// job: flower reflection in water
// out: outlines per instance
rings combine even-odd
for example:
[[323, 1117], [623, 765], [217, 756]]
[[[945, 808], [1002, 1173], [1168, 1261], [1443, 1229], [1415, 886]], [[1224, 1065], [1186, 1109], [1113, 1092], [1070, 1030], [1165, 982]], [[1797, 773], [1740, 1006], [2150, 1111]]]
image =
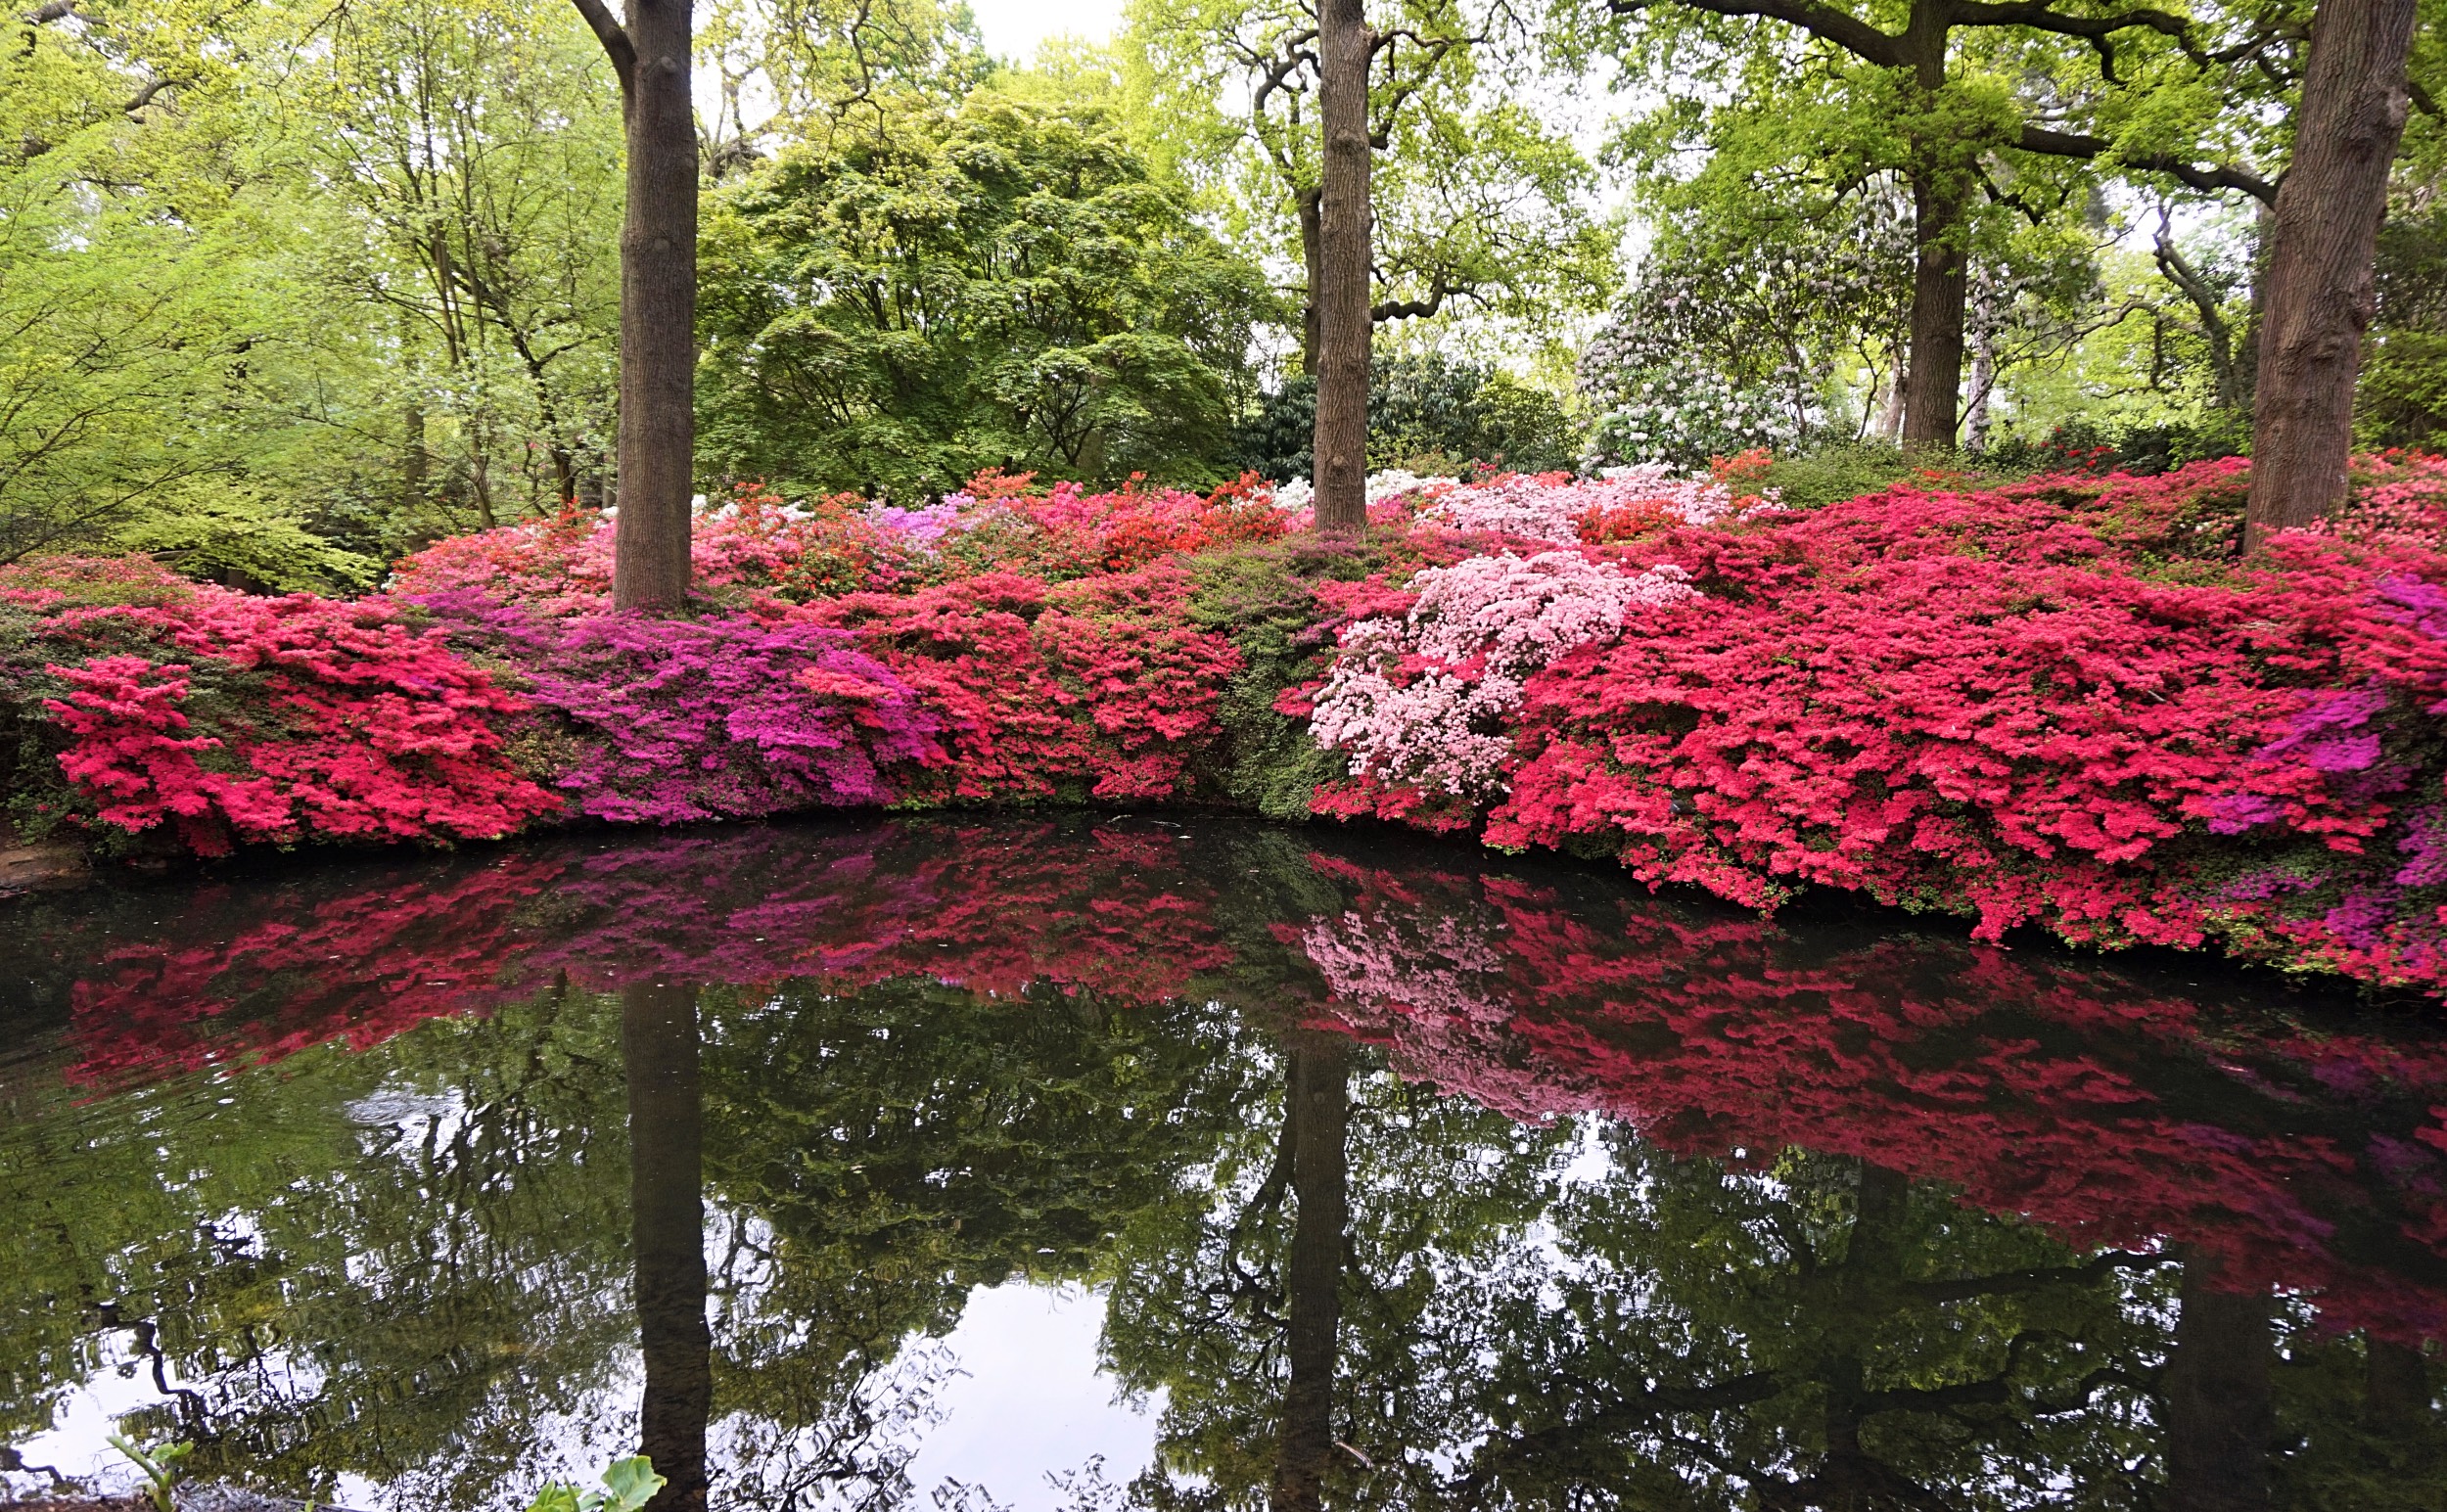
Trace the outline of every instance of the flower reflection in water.
[[[209, 1475], [400, 1508], [493, 1507], [566, 1466], [646, 1445], [673, 1478], [663, 1505], [1315, 1507], [2430, 1506], [2447, 1492], [2447, 1430], [2433, 1406], [2424, 1346], [2447, 1328], [2447, 1045], [2229, 977], [1970, 944], [1958, 936], [1760, 920], [1638, 894], [1575, 869], [1240, 823], [1077, 817], [774, 828], [560, 845], [16, 904], [6, 936], [10, 1059], [0, 1062], [0, 1437], [39, 1462], [93, 1383], [132, 1363], [133, 1428], [190, 1440]], [[924, 1485], [911, 1465], [944, 1412], [950, 1336], [977, 1288], [1019, 1283], [1101, 1291], [1100, 1359], [1113, 1392], [1156, 1414], [1150, 1464], [997, 1464], [983, 1485]]]

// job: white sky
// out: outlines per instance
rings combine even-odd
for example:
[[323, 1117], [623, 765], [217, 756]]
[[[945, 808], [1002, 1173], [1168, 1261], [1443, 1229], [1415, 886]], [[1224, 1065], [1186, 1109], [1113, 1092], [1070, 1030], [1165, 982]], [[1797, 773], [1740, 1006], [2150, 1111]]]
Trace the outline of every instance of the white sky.
[[1119, 27], [1124, 0], [970, 0], [989, 51], [1014, 62], [1032, 62], [1041, 41], [1065, 33], [1091, 41], [1108, 41]]

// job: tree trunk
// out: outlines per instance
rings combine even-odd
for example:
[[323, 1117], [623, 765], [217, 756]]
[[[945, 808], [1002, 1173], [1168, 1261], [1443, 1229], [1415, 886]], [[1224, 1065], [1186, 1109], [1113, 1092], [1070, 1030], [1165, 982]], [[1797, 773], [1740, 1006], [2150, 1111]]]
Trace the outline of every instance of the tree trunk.
[[1984, 289], [1976, 303], [1977, 320], [1970, 338], [1972, 360], [1969, 402], [1962, 423], [1962, 442], [1965, 450], [1975, 452], [1985, 447], [1996, 380], [1995, 345], [1996, 313], [1993, 290]]
[[1287, 1284], [1289, 1383], [1286, 1388], [1270, 1505], [1273, 1512], [1316, 1512], [1322, 1504], [1323, 1480], [1335, 1446], [1332, 1420], [1341, 1283], [1346, 1258], [1348, 1214], [1348, 1048], [1334, 1035], [1302, 1032], [1291, 1046], [1285, 1115], [1291, 1135], [1293, 1195], [1297, 1206]]
[[2255, 1512], [2272, 1504], [2268, 1453], [2275, 1423], [2271, 1390], [2272, 1334], [2270, 1302], [2263, 1294], [2216, 1292], [2217, 1268], [2186, 1260], [2174, 1346], [2162, 1378], [2166, 1512]]
[[1315, 518], [1317, 530], [1355, 534], [1365, 530], [1366, 406], [1371, 329], [1369, 305], [1371, 251], [1369, 184], [1371, 152], [1367, 128], [1367, 79], [1371, 44], [1362, 0], [1319, 0], [1319, 113], [1324, 143], [1319, 205], [1319, 254], [1312, 297], [1317, 307], [1317, 404], [1314, 435]]
[[2407, 57], [2416, 15], [2416, 0], [2322, 0], [2315, 17], [2292, 159], [2278, 194], [2258, 372], [2245, 550], [2255, 551], [2277, 530], [2308, 524], [2338, 507], [2346, 497], [2354, 391], [2363, 339], [2373, 314], [2376, 239], [2386, 208], [2388, 175], [2408, 113]]
[[619, 394], [619, 513], [616, 530], [613, 595], [615, 609], [671, 610], [684, 603], [690, 580], [698, 153], [691, 100], [691, 0], [630, 0], [626, 32], [634, 52], [633, 79], [626, 104], [626, 200], [622, 238], [622, 305]]
[[1321, 246], [1320, 205], [1321, 189], [1302, 189], [1296, 196], [1298, 218], [1306, 278], [1306, 292], [1304, 297], [1301, 373], [1313, 378], [1316, 375], [1320, 338], [1320, 307], [1319, 303]]
[[623, 1038], [631, 1156], [632, 1246], [644, 1379], [640, 1415], [640, 1448], [668, 1483], [649, 1504], [647, 1512], [701, 1512], [707, 1501], [706, 1439], [712, 1400], [702, 1187], [702, 1113], [696, 994], [692, 986], [636, 985], [623, 989]]
[[1902, 440], [1906, 446], [1951, 449], [1956, 445], [1962, 366], [1967, 290], [1967, 255], [1960, 239], [1965, 203], [1961, 188], [1941, 182], [1933, 171], [1914, 177], [1916, 264]]

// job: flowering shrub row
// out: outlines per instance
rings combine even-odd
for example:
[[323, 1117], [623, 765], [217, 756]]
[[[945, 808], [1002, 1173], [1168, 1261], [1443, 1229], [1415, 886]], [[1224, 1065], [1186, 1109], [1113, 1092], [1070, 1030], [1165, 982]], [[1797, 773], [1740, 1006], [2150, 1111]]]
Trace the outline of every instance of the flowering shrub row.
[[127, 564], [14, 569], [0, 603], [23, 627], [0, 698], [15, 719], [13, 793], [20, 823], [178, 835], [208, 852], [244, 839], [452, 838], [505, 833], [548, 812], [656, 824], [822, 806], [1072, 800], [1250, 802], [1387, 819], [1616, 858], [1649, 883], [1686, 883], [1764, 908], [1812, 884], [1973, 917], [1983, 939], [2034, 924], [2073, 940], [2229, 946], [2376, 982], [2447, 986], [2447, 462], [2409, 455], [2363, 459], [2355, 508], [2246, 565], [2236, 557], [2245, 463], [2201, 463], [2156, 479], [2055, 477], [1989, 487], [1939, 475], [1815, 510], [1782, 509], [1748, 455], [1690, 479], [1639, 468], [1598, 478], [1379, 479], [1369, 544], [1347, 552], [1299, 535], [1304, 513], [1252, 481], [1203, 496], [1135, 487], [1100, 494], [992, 476], [925, 510], [828, 500], [793, 507], [750, 489], [700, 521], [698, 610], [665, 621], [607, 613], [610, 522], [577, 514], [442, 543], [402, 564], [385, 600], [250, 599]]

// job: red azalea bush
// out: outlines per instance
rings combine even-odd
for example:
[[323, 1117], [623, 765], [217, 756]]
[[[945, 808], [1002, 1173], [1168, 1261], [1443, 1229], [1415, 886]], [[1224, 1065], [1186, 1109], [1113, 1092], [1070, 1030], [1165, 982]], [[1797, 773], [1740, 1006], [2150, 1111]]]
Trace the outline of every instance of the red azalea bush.
[[2254, 946], [2281, 936], [2290, 956], [2334, 936], [2361, 974], [2427, 983], [2441, 980], [2430, 922], [2392, 947], [2348, 929], [2340, 909], [2370, 891], [2447, 882], [2447, 864], [2428, 864], [2442, 756], [2431, 719], [2447, 687], [2447, 644], [2424, 618], [2447, 570], [2436, 548], [2400, 540], [2383, 550], [2303, 535], [2281, 540], [2269, 566], [2211, 584], [2145, 573], [2235, 468], [2223, 464], [2069, 499], [2060, 481], [1965, 494], [1900, 488], [1700, 542], [1684, 533], [1646, 548], [1692, 564], [1703, 600], [1662, 611], [1617, 642], [1571, 651], [1528, 682], [1509, 795], [1488, 812], [1488, 839], [1499, 845], [1603, 846], [1645, 880], [1694, 882], [1733, 900], [1764, 907], [1810, 882], [1863, 890], [1886, 902], [1976, 914], [1982, 938], [2037, 922], [2071, 939], [2198, 944], [2210, 930]]
[[[413, 633], [388, 606], [297, 595], [266, 599], [181, 581], [148, 563], [51, 563], [0, 571], [0, 643], [6, 646], [0, 697], [21, 712], [41, 710], [47, 728], [20, 731], [13, 803], [20, 826], [43, 833], [64, 825], [139, 834], [166, 824], [197, 853], [223, 854], [235, 841], [450, 839], [504, 836], [557, 803], [509, 763], [497, 724], [523, 705], [431, 635]], [[47, 755], [71, 786], [65, 794], [44, 773]]]
[[790, 612], [811, 623], [847, 629], [941, 710], [949, 728], [949, 757], [938, 770], [916, 777], [911, 796], [939, 801], [1033, 800], [1061, 796], [1138, 801], [1187, 796], [1193, 760], [1222, 733], [1219, 709], [1224, 686], [1239, 667], [1239, 658], [1225, 637], [1196, 628], [1189, 620], [1190, 580], [1178, 563], [1164, 561], [1142, 570], [1052, 585], [1014, 573], [993, 573], [908, 595], [857, 594]]

